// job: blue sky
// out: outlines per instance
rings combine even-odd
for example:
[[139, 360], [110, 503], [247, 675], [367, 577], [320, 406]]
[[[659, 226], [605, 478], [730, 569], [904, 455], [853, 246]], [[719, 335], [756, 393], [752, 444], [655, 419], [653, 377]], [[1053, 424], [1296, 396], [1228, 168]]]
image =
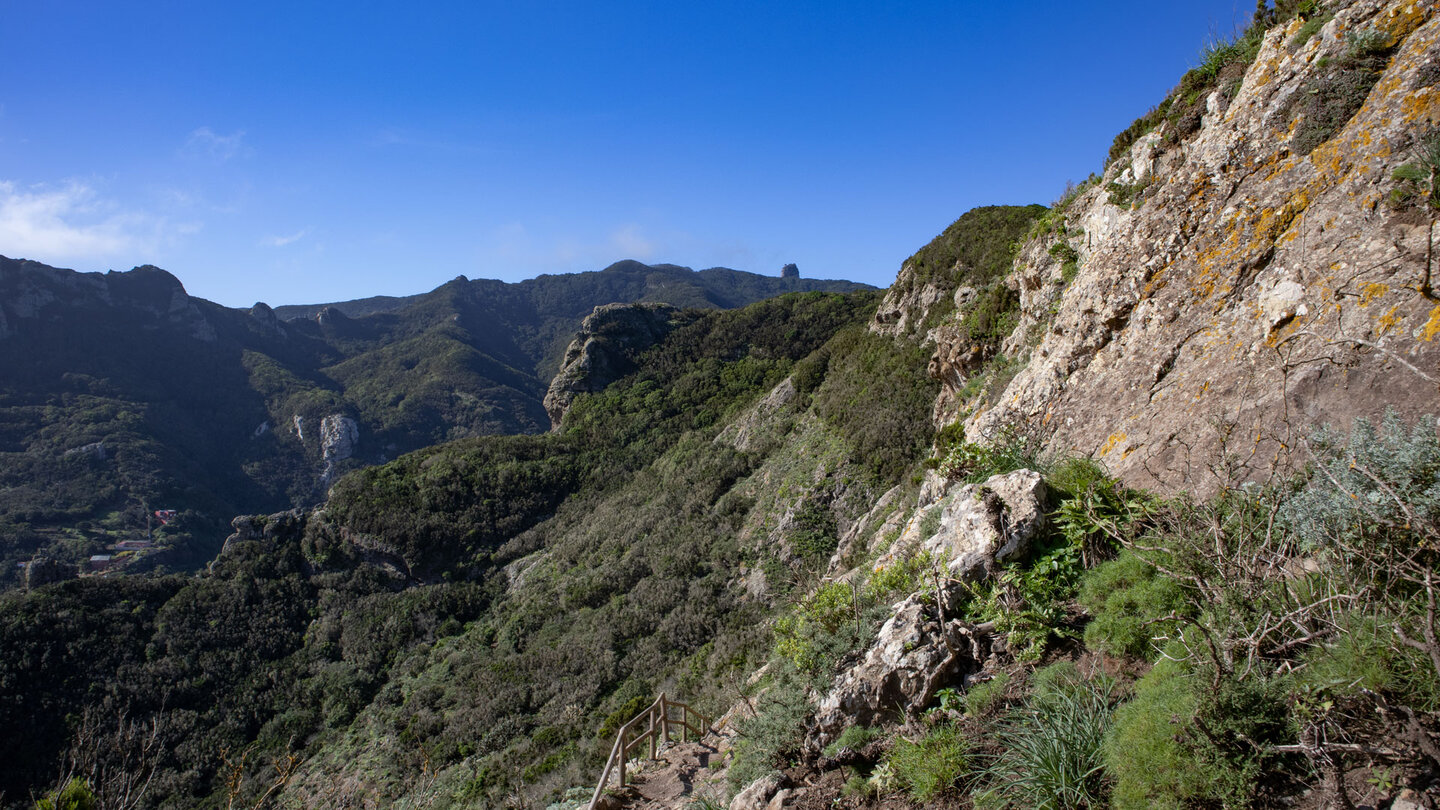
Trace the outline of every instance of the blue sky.
[[1211, 40], [1234, 33], [1254, 8], [1243, 0], [1176, 2], [641, 2], [245, 2], [97, 2], [0, 0], [7, 52], [0, 64], [0, 254], [88, 271], [156, 264], [178, 275], [191, 293], [230, 306], [318, 302], [422, 292], [458, 275], [516, 281], [539, 274], [596, 270], [622, 258], [771, 273], [795, 261], [804, 275], [889, 285], [903, 260], [967, 209], [981, 204], [1051, 202], [1066, 184], [1099, 170], [1112, 136], [1162, 98]]

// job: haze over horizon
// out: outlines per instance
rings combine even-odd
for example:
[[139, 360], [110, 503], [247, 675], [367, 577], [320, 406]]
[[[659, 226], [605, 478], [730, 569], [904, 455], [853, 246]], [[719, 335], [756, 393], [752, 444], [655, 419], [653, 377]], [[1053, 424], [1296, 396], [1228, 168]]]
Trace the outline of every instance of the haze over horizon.
[[974, 205], [1047, 202], [1100, 167], [1112, 136], [1162, 98], [1210, 42], [1246, 22], [1254, 6], [1226, 0], [1179, 4], [1035, 2], [1021, 6], [927, 2], [896, 10], [858, 3], [683, 5], [476, 2], [412, 9], [390, 2], [366, 5], [253, 3], [223, 8], [164, 2], [135, 7], [64, 1], [6, 6], [11, 51], [0, 76], [0, 254], [89, 272], [156, 264], [177, 275], [192, 294], [230, 306], [297, 304], [424, 292], [458, 275], [517, 281], [540, 274], [597, 270], [622, 259], [777, 274], [790, 261], [808, 278], [843, 278], [886, 287], [903, 259]]

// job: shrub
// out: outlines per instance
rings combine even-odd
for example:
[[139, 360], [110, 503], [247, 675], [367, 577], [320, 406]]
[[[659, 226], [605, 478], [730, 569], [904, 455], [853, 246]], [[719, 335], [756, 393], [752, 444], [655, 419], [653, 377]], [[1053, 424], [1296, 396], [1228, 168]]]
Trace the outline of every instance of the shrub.
[[1307, 86], [1294, 96], [1288, 111], [1289, 120], [1301, 116], [1291, 141], [1291, 150], [1298, 154], [1308, 155], [1315, 147], [1331, 138], [1343, 128], [1360, 108], [1379, 79], [1385, 63], [1385, 56], [1393, 45], [1387, 35], [1374, 29], [1347, 32], [1347, 47], [1343, 56], [1316, 73]]
[[1034, 469], [1042, 465], [1029, 437], [1007, 426], [1000, 429], [989, 442], [964, 442], [952, 448], [939, 463], [937, 471], [949, 478], [971, 483], [982, 483], [994, 475], [1007, 473], [1022, 469]]
[[916, 802], [930, 802], [954, 786], [966, 770], [968, 745], [959, 727], [947, 724], [935, 727], [918, 741], [913, 742], [902, 737], [898, 739], [885, 761], [893, 768], [895, 776]]
[[889, 566], [874, 571], [866, 582], [864, 593], [867, 600], [874, 601], [884, 601], [899, 595], [909, 594], [926, 587], [926, 579], [937, 561], [930, 551], [922, 551], [914, 555], [901, 559]]
[[1392, 617], [1363, 615], [1348, 617], [1331, 642], [1308, 651], [1302, 658], [1303, 665], [1297, 669], [1294, 685], [1301, 694], [1321, 696], [1353, 696], [1366, 691], [1381, 694], [1405, 704], [1433, 712], [1440, 703], [1440, 687], [1429, 664], [1417, 650], [1395, 643]]
[[739, 735], [733, 745], [734, 759], [727, 775], [731, 788], [737, 790], [772, 771], [798, 749], [801, 740], [803, 721], [810, 708], [806, 696], [806, 680], [786, 660], [772, 660], [770, 685], [756, 701], [756, 716], [737, 720]]
[[[1117, 810], [1178, 810], [1192, 801], [1208, 797], [1209, 775], [1181, 740], [1186, 720], [1194, 715], [1198, 704], [1189, 667], [1182, 661], [1163, 659], [1136, 684], [1134, 698], [1116, 711], [1112, 730], [1104, 740], [1103, 754], [1106, 769], [1113, 780], [1112, 807]], [[1172, 643], [1170, 650], [1183, 655], [1183, 647]]]
[[1379, 432], [1365, 419], [1356, 419], [1347, 438], [1325, 428], [1317, 432], [1310, 442], [1321, 465], [1307, 483], [1287, 501], [1280, 513], [1311, 550], [1319, 550], [1357, 543], [1410, 542], [1409, 532], [1436, 526], [1440, 519], [1440, 437], [1436, 434], [1434, 417], [1426, 415], [1409, 428], [1392, 409], [1383, 418]]
[[833, 757], [843, 749], [858, 750], [862, 748], [870, 742], [883, 736], [883, 729], [865, 726], [849, 726], [841, 733], [837, 739], [824, 748], [823, 754], [828, 757]]
[[1291, 51], [1298, 51], [1333, 18], [1333, 11], [1309, 17], [1288, 43]]
[[1187, 615], [1190, 611], [1184, 591], [1177, 582], [1160, 573], [1135, 553], [1127, 550], [1115, 560], [1104, 563], [1086, 573], [1081, 583], [1079, 601], [1094, 618], [1085, 629], [1085, 645], [1114, 656], [1153, 659], [1160, 649], [1153, 640], [1173, 637], [1178, 630], [1178, 621], [1159, 621], [1164, 617], [1173, 614]]
[[1024, 707], [1005, 721], [994, 737], [1001, 752], [983, 772], [990, 800], [1002, 800], [1014, 807], [1066, 809], [1103, 806], [1107, 791], [1102, 754], [1105, 736], [1113, 722], [1113, 683], [1107, 679], [1091, 681], [1084, 679], [1068, 660], [1038, 671], [1032, 680], [1036, 688]]
[[67, 780], [62, 787], [50, 794], [37, 800], [35, 804], [36, 810], [97, 810], [100, 806], [99, 801], [84, 780], [71, 778]]
[[964, 699], [966, 713], [973, 717], [983, 716], [1002, 702], [1011, 678], [1008, 673], [1002, 672], [987, 681], [973, 685], [965, 694]]
[[1289, 719], [1283, 682], [1260, 675], [1216, 677], [1213, 670], [1197, 668], [1183, 658], [1186, 644], [1178, 640], [1166, 646], [1165, 656], [1136, 685], [1134, 699], [1117, 710], [1114, 727], [1105, 744], [1105, 765], [1115, 780], [1112, 806], [1118, 810], [1219, 805], [1240, 808], [1258, 799], [1262, 784], [1272, 784], [1290, 764], [1275, 753], [1275, 746], [1293, 742], [1294, 728]]

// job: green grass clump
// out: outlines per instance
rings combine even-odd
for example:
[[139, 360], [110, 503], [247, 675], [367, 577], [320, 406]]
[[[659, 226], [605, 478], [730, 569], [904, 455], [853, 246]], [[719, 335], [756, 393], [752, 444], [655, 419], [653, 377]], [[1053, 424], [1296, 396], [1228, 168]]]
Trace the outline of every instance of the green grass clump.
[[1063, 661], [1034, 673], [1032, 697], [1000, 727], [995, 739], [1001, 752], [982, 775], [986, 803], [1012, 807], [1066, 809], [1104, 806], [1108, 788], [1104, 773], [1103, 750], [1105, 736], [1111, 727], [1114, 710], [1113, 685], [1108, 679], [1086, 680], [1072, 662]]
[[1111, 806], [1117, 810], [1177, 810], [1209, 795], [1208, 776], [1181, 740], [1185, 720], [1194, 716], [1198, 703], [1190, 670], [1183, 662], [1163, 659], [1136, 685], [1133, 699], [1119, 708], [1114, 717], [1114, 727], [1104, 742], [1103, 755], [1106, 768], [1113, 780]]
[[902, 738], [898, 739], [886, 759], [898, 780], [916, 802], [930, 802], [955, 786], [959, 779], [965, 774], [968, 762], [968, 743], [958, 726], [942, 725], [934, 728], [918, 741], [912, 741]]

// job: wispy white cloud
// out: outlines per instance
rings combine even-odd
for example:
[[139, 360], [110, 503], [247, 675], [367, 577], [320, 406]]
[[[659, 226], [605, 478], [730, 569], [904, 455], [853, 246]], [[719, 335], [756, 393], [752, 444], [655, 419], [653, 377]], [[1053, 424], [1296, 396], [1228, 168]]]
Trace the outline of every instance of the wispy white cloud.
[[95, 189], [84, 183], [72, 181], [58, 187], [42, 185], [20, 187], [11, 182], [0, 181], [0, 253], [46, 260], [114, 257], [147, 258], [156, 252], [161, 244], [179, 235], [197, 229], [195, 225], [175, 225], [162, 218], [143, 212], [124, 209], [115, 202], [103, 199]]
[[227, 135], [222, 135], [207, 127], [201, 127], [191, 132], [181, 151], [182, 155], [193, 158], [203, 158], [219, 164], [225, 163], [237, 158], [249, 157], [254, 152], [245, 142], [246, 131], [239, 130]]
[[568, 235], [550, 236], [534, 234], [526, 225], [517, 222], [503, 225], [493, 230], [487, 242], [485, 253], [494, 260], [506, 263], [515, 269], [539, 272], [567, 272], [577, 269], [598, 269], [621, 259], [652, 260], [663, 252], [662, 240], [647, 233], [641, 225], [632, 223], [615, 227], [608, 234], [580, 237]]
[[279, 235], [267, 236], [261, 239], [261, 245], [263, 246], [279, 248], [287, 246], [299, 241], [309, 235], [312, 229], [308, 226], [294, 233], [287, 235]]
[[654, 241], [643, 233], [640, 226], [635, 224], [628, 224], [615, 230], [610, 236], [609, 242], [618, 254], [616, 258], [628, 258], [640, 260], [648, 260], [656, 255], [656, 245]]

